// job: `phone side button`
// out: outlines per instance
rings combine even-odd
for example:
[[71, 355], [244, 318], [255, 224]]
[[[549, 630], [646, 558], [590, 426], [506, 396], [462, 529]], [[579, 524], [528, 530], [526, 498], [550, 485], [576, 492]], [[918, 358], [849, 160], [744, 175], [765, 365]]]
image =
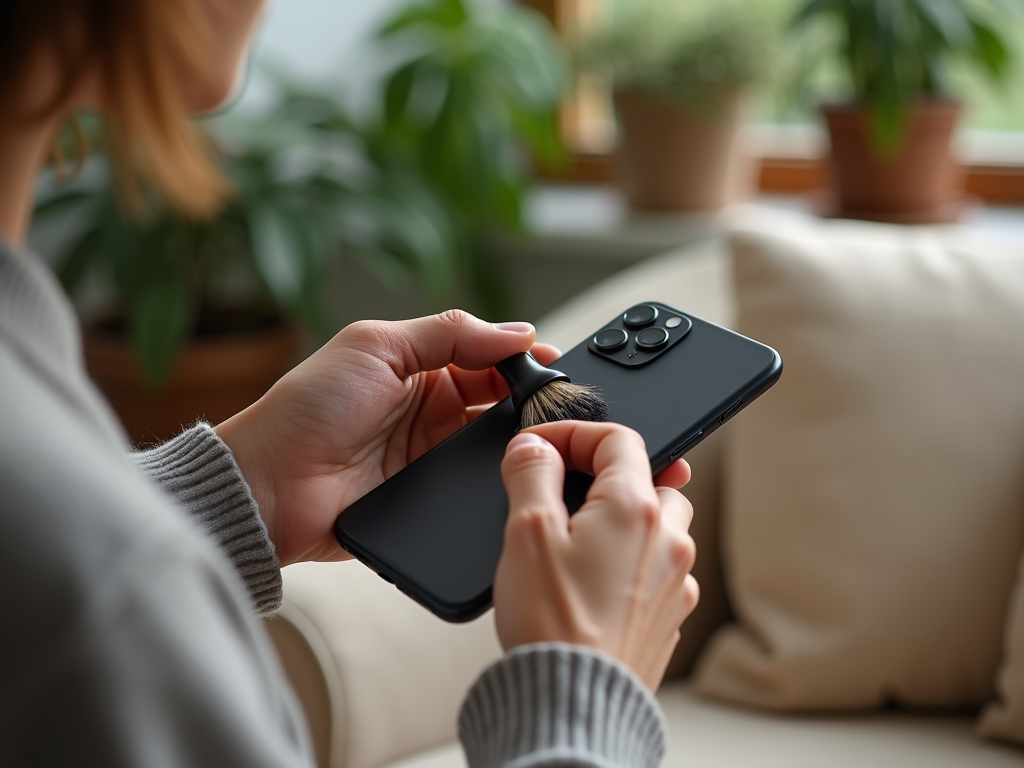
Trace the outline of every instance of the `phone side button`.
[[723, 424], [739, 411], [743, 405], [743, 401], [739, 400], [727, 409], [719, 418], [719, 423]]
[[671, 452], [671, 459], [674, 460], [678, 458], [690, 447], [703, 436], [703, 429], [691, 436], [675, 449]]
[[383, 580], [393, 585], [394, 581], [389, 577], [383, 573], [377, 572], [377, 575]]

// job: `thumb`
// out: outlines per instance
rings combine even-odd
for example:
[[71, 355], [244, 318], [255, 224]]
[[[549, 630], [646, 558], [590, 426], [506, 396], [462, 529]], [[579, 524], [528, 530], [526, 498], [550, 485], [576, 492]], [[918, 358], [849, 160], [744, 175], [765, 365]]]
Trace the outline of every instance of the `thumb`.
[[513, 354], [528, 351], [534, 343], [535, 333], [533, 326], [527, 323], [511, 323], [491, 324], [461, 310], [449, 310], [440, 314], [411, 320], [387, 323], [375, 322], [360, 324], [367, 333], [368, 351], [389, 364], [397, 376], [403, 378], [422, 371], [438, 370], [452, 364], [467, 370], [484, 370]]
[[509, 531], [523, 526], [533, 534], [537, 533], [536, 526], [567, 531], [568, 512], [563, 500], [563, 491], [565, 472], [564, 462], [555, 447], [539, 436], [531, 433], [520, 433], [510, 441], [501, 468], [503, 480], [509, 500]]

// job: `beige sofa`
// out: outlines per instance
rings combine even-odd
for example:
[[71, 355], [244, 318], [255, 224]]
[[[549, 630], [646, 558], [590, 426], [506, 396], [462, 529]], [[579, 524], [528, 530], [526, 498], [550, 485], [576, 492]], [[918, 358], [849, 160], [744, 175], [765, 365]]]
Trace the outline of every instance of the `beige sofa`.
[[[371, 768], [397, 764], [408, 768], [454, 768], [465, 763], [454, 739], [456, 715], [462, 696], [482, 668], [499, 655], [490, 614], [467, 626], [445, 625], [357, 563], [297, 565], [285, 570], [285, 602], [279, 616], [267, 624], [308, 714], [320, 764], [337, 768]], [[980, 768], [1022, 765], [1024, 752], [977, 739], [974, 712], [919, 715], [895, 712], [855, 715], [775, 715], [708, 701], [694, 693], [686, 676], [707, 638], [731, 615], [723, 584], [718, 541], [718, 513], [723, 441], [730, 439], [726, 427], [689, 455], [695, 478], [687, 493], [695, 508], [694, 531], [699, 553], [696, 574], [702, 586], [701, 606], [684, 628], [681, 644], [659, 696], [669, 725], [667, 766], [929, 766], [973, 766]], [[643, 300], [660, 300], [725, 325], [734, 323], [735, 301], [723, 242], [712, 241], [652, 259], [589, 290], [539, 324], [540, 339], [567, 348], [608, 319], [609, 310]]]

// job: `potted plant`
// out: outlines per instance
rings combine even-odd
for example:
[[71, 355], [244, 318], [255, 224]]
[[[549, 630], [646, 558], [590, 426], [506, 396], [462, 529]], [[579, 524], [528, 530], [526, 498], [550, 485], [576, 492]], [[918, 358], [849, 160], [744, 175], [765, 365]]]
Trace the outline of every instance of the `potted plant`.
[[581, 66], [605, 76], [612, 85], [621, 135], [618, 166], [621, 184], [633, 207], [644, 209], [695, 210], [719, 208], [730, 200], [738, 177], [754, 172], [749, 162], [745, 166], [737, 145], [747, 92], [766, 75], [771, 63], [773, 19], [762, 7], [734, 1], [683, 3], [666, 0], [648, 0], [632, 4], [581, 44]]
[[369, 256], [368, 267], [386, 280], [396, 275], [409, 276], [423, 284], [435, 305], [469, 299], [469, 309], [493, 321], [507, 317], [510, 308], [506, 282], [489, 247], [496, 235], [521, 229], [523, 197], [530, 187], [534, 159], [547, 166], [560, 163], [565, 155], [558, 128], [558, 110], [566, 84], [568, 67], [564, 53], [547, 21], [535, 11], [514, 3], [488, 4], [451, 0], [422, 0], [400, 8], [381, 28], [376, 38], [381, 55], [393, 63], [380, 82], [378, 109], [358, 125], [355, 135], [372, 170], [360, 204], [399, 213], [369, 231], [355, 252]]
[[299, 346], [297, 323], [324, 333], [331, 329], [320, 295], [323, 277], [338, 244], [338, 209], [346, 190], [329, 168], [339, 108], [326, 97], [282, 88], [258, 119], [217, 119], [208, 125], [235, 193], [227, 205], [208, 222], [183, 217], [152, 196], [141, 215], [124, 210], [100, 151], [80, 179], [44, 194], [37, 207], [36, 228], [70, 230], [56, 254], [57, 274], [72, 297], [86, 297], [92, 309], [83, 315], [84, 350], [87, 369], [115, 407], [133, 441], [146, 442], [166, 438], [200, 415], [217, 423], [254, 401], [287, 369]]
[[902, 223], [919, 223], [954, 220], [962, 208], [959, 169], [951, 150], [951, 141], [962, 110], [948, 82], [949, 64], [959, 59], [999, 82], [1009, 69], [1010, 51], [1002, 32], [1007, 24], [1021, 18], [1013, 0], [809, 0], [799, 9], [792, 27], [799, 32], [810, 31], [820, 43], [811, 53], [818, 64], [827, 54], [838, 55], [853, 95], [848, 101], [820, 107], [831, 138], [830, 163], [835, 186], [835, 199], [827, 204], [827, 212], [837, 215]]
[[[403, 5], [382, 27], [377, 42], [393, 66], [381, 77], [379, 109], [357, 122], [330, 88], [301, 85], [281, 70], [262, 65], [272, 87], [265, 109], [211, 119], [206, 124], [236, 192], [229, 204], [210, 221], [187, 220], [153, 197], [141, 219], [124, 210], [101, 156], [74, 184], [46, 190], [37, 207], [36, 224], [41, 229], [71, 232], [57, 250], [57, 272], [70, 293], [90, 306], [84, 317], [86, 364], [137, 442], [164, 438], [200, 415], [217, 422], [257, 399], [283, 371], [297, 350], [299, 324], [325, 337], [337, 327], [324, 301], [325, 280], [342, 249], [364, 263], [386, 285], [414, 281], [436, 308], [469, 298], [470, 309], [496, 320], [508, 317], [505, 284], [486, 246], [498, 232], [520, 227], [522, 199], [529, 186], [530, 157], [556, 162], [562, 153], [555, 119], [566, 76], [563, 52], [542, 17], [520, 6], [479, 8], [459, 0], [422, 0]], [[248, 367], [255, 369], [249, 383], [234, 378]]]

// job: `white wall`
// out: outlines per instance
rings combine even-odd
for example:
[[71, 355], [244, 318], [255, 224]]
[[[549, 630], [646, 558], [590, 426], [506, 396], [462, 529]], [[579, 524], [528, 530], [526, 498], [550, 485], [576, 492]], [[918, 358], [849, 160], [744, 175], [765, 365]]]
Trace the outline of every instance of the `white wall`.
[[272, 0], [258, 37], [255, 49], [256, 55], [269, 55], [284, 62], [302, 74], [318, 76], [359, 75], [360, 48], [385, 17], [405, 0]]

